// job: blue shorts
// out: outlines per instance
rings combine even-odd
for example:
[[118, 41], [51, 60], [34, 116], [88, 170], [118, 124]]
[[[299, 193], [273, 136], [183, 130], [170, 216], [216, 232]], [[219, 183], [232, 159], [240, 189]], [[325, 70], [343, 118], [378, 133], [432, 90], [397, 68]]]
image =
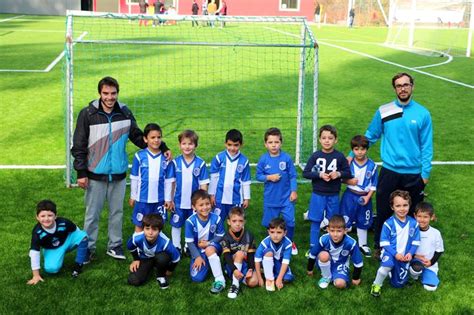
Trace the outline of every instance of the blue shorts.
[[334, 281], [337, 279], [341, 279], [345, 281], [348, 284], [350, 280], [349, 273], [350, 272], [348, 267], [347, 264], [337, 263], [331, 261], [331, 265], [332, 281]]
[[372, 224], [373, 220], [373, 215], [372, 204], [371, 200], [365, 205], [360, 205], [359, 200], [362, 196], [354, 193], [347, 188], [341, 199], [340, 210], [346, 221], [346, 227], [348, 228], [352, 227], [353, 222], [356, 222], [356, 227], [360, 229], [364, 229], [366, 230], [370, 228]]
[[242, 206], [239, 204], [224, 204], [216, 203], [216, 205], [214, 209], [213, 210], [214, 213], [220, 216], [221, 220], [223, 220], [223, 222], [226, 222], [228, 215], [228, 214], [232, 208], [238, 206]]
[[[282, 265], [282, 261], [274, 258], [273, 260], [274, 264], [273, 269], [274, 278], [275, 280], [278, 276], [280, 272]], [[285, 273], [283, 277], [283, 281], [287, 282], [291, 282], [294, 281], [294, 277], [293, 272], [292, 274], [289, 264], [287, 270]], [[266, 253], [270, 252], [274, 253], [273, 249], [272, 248], [268, 248], [263, 251], [263, 257]]]
[[135, 226], [142, 227], [142, 221], [144, 216], [148, 214], [160, 214], [163, 218], [163, 222], [166, 222], [167, 214], [166, 215], [166, 210], [164, 206], [164, 202], [155, 203], [151, 203], [135, 202], [135, 205], [133, 211], [132, 218], [132, 222]]
[[[422, 271], [421, 278], [421, 282], [423, 285], [427, 285], [431, 286], [436, 287], [438, 286], [440, 281], [439, 280], [437, 273], [432, 270], [428, 268], [424, 267]], [[415, 259], [411, 262], [415, 261], [419, 261], [420, 263], [422, 262], [417, 259]]]
[[277, 218], [281, 215], [285, 222], [288, 227], [295, 227], [295, 206], [293, 202], [289, 202], [288, 205], [281, 207], [272, 207], [264, 206], [264, 209], [262, 219], [262, 223], [261, 221], [262, 226], [267, 227], [272, 219]]
[[[248, 272], [248, 266], [246, 261], [244, 260], [242, 263], [241, 273], [244, 275], [244, 277], [239, 281], [245, 283], [245, 277], [246, 273]], [[226, 272], [230, 279], [232, 279], [233, 274], [233, 270], [231, 266], [226, 263], [225, 262], [224, 267]]]
[[385, 251], [384, 250], [381, 260], [381, 266], [391, 268], [390, 275], [391, 273], [390, 281], [393, 287], [400, 288], [404, 286], [408, 282], [409, 268], [410, 262], [401, 262], [395, 259], [395, 257]]
[[172, 212], [170, 214], [170, 225], [173, 227], [179, 228], [183, 226], [186, 220], [193, 214], [193, 210], [191, 209], [183, 209], [177, 208]]
[[[190, 263], [190, 268], [189, 268], [191, 280], [194, 282], [202, 282], [206, 279], [208, 272], [210, 269], [210, 267], [208, 259], [204, 252], [201, 252], [201, 258], [204, 259], [205, 265], [201, 266], [201, 270], [194, 269], [193, 266], [195, 259], [191, 258]], [[222, 252], [222, 247], [218, 244], [213, 244], [209, 246], [211, 246], [215, 247], [217, 255], [220, 256]]]
[[63, 264], [64, 258], [66, 253], [71, 251], [75, 249], [81, 242], [85, 238], [87, 238], [87, 233], [79, 229], [69, 234], [64, 243], [64, 244], [57, 248], [53, 249], [42, 249], [43, 254], [44, 258], [44, 268], [45, 272], [50, 273], [55, 273], [59, 272]]
[[315, 222], [322, 222], [324, 218], [331, 219], [333, 215], [339, 214], [339, 194], [333, 195], [320, 195], [313, 192], [311, 195], [310, 206], [309, 204], [308, 220]]

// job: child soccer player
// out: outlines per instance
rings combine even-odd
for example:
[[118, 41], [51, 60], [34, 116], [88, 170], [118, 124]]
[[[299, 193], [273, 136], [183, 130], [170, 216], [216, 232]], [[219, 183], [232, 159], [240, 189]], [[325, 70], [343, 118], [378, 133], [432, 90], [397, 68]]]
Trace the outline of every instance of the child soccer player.
[[281, 218], [275, 218], [270, 221], [267, 231], [269, 235], [261, 242], [257, 249], [255, 256], [255, 268], [259, 286], [263, 286], [264, 282], [261, 273], [261, 266], [263, 268], [265, 279], [265, 286], [267, 291], [275, 291], [275, 285], [279, 290], [283, 288], [285, 282], [290, 282], [294, 280], [294, 277], [289, 266], [291, 255], [292, 242], [286, 235], [287, 231], [285, 221]]
[[36, 211], [36, 218], [38, 222], [33, 229], [29, 255], [31, 260], [31, 265], [33, 277], [26, 283], [30, 285], [35, 285], [40, 281], [44, 281], [40, 273], [41, 249], [44, 256], [44, 270], [48, 273], [58, 273], [62, 266], [66, 252], [70, 252], [77, 247], [77, 252], [75, 262], [72, 273], [72, 277], [76, 278], [82, 271], [82, 266], [86, 259], [88, 243], [86, 232], [82, 231], [72, 221], [57, 216], [56, 204], [49, 200], [42, 200], [37, 204]]
[[[295, 208], [294, 203], [297, 198], [297, 184], [296, 180], [297, 176], [293, 161], [289, 155], [281, 150], [282, 140], [282, 132], [277, 128], [270, 128], [265, 133], [264, 137], [265, 147], [269, 151], [261, 156], [257, 165], [256, 178], [259, 181], [264, 182], [264, 208], [262, 220], [262, 225], [267, 228], [270, 220], [281, 215], [286, 222], [287, 230], [287, 237], [293, 241], [295, 226]], [[292, 242], [292, 254], [297, 255], [298, 251], [294, 242]]]
[[149, 277], [153, 268], [156, 268], [157, 275], [156, 279], [161, 289], [167, 289], [169, 286], [166, 276], [170, 276], [176, 267], [180, 258], [180, 254], [167, 237], [161, 232], [163, 228], [163, 219], [161, 215], [157, 214], [147, 214], [142, 218], [143, 231], [138, 233], [134, 233], [127, 243], [127, 247], [130, 251], [134, 261], [129, 265], [130, 273], [128, 279], [129, 284], [135, 286], [139, 286], [145, 283]]
[[227, 296], [232, 299], [236, 298], [240, 289], [240, 281], [244, 282], [248, 287], [255, 287], [258, 283], [258, 279], [256, 273], [254, 272], [255, 268], [254, 256], [256, 249], [253, 236], [249, 231], [245, 229], [245, 216], [244, 209], [240, 207], [235, 207], [230, 210], [227, 221], [229, 228], [222, 241], [223, 252], [225, 261], [225, 266], [227, 273], [232, 279], [232, 283]]
[[371, 288], [371, 294], [376, 297], [380, 296], [383, 282], [389, 273], [391, 273], [391, 285], [399, 288], [404, 286], [408, 280], [408, 271], [409, 265], [420, 244], [420, 233], [418, 225], [415, 219], [407, 215], [409, 211], [411, 200], [409, 192], [400, 190], [396, 190], [390, 194], [390, 205], [395, 214], [385, 221], [381, 232], [380, 247], [383, 248], [381, 256], [381, 263], [377, 273], [376, 278]]
[[[329, 220], [334, 215], [339, 213], [339, 194], [341, 187], [341, 179], [347, 179], [352, 178], [349, 166], [346, 159], [342, 153], [333, 148], [337, 142], [337, 132], [336, 128], [330, 125], [324, 125], [319, 130], [319, 141], [321, 145], [321, 150], [314, 152], [308, 161], [303, 172], [303, 177], [312, 180], [313, 191], [311, 197], [308, 214], [308, 218], [311, 222], [310, 233], [310, 248], [314, 246], [318, 242], [320, 225], [325, 217]], [[326, 215], [324, 216], [324, 211], [326, 211]]]
[[188, 218], [185, 223], [185, 240], [191, 253], [190, 270], [190, 275], [193, 282], [201, 282], [205, 280], [210, 266], [213, 275], [215, 280], [210, 291], [213, 295], [222, 292], [225, 288], [225, 279], [223, 275], [220, 257], [222, 250], [220, 243], [222, 240], [225, 232], [221, 218], [216, 214], [211, 212], [211, 203], [209, 194], [203, 190], [196, 190], [191, 197], [192, 206], [195, 213]]
[[339, 215], [334, 215], [329, 221], [327, 229], [328, 233], [323, 235], [319, 240], [318, 244], [312, 247], [309, 255], [307, 271], [308, 275], [312, 276], [316, 257], [318, 257], [318, 264], [321, 270], [322, 277], [319, 281], [318, 284], [321, 289], [326, 289], [332, 280], [336, 288], [342, 289], [346, 288], [349, 281], [349, 259], [353, 262], [354, 266], [352, 282], [353, 285], [360, 285], [360, 276], [363, 265], [363, 261], [361, 253], [355, 240], [346, 234], [345, 221], [343, 217]]
[[415, 216], [420, 228], [420, 244], [412, 261], [410, 267], [410, 274], [416, 281], [421, 274], [421, 282], [426, 290], [431, 291], [435, 291], [439, 285], [438, 272], [438, 260], [444, 251], [443, 239], [442, 239], [441, 234], [438, 230], [430, 226], [430, 222], [433, 218], [434, 214], [433, 206], [429, 203], [425, 202], [419, 202], [415, 209]]
[[351, 230], [353, 222], [356, 222], [358, 241], [360, 249], [364, 256], [371, 257], [371, 251], [367, 244], [367, 231], [373, 223], [373, 217], [371, 197], [376, 189], [377, 183], [377, 166], [372, 160], [367, 157], [367, 152], [369, 145], [368, 139], [364, 136], [360, 135], [355, 135], [351, 141], [351, 146], [354, 157], [349, 165], [354, 178], [345, 181], [348, 185], [341, 199], [340, 210], [346, 221], [346, 227]]
[[192, 214], [191, 197], [192, 193], [198, 189], [207, 190], [207, 186], [209, 182], [209, 176], [205, 162], [200, 157], [196, 156], [195, 151], [198, 145], [198, 135], [192, 130], [185, 130], [179, 134], [178, 138], [180, 149], [182, 154], [173, 160], [169, 165], [167, 171], [167, 178], [165, 182], [166, 187], [165, 191], [170, 192], [165, 198], [165, 207], [172, 212], [170, 220], [172, 241], [174, 246], [181, 251], [181, 228], [188, 217]]
[[153, 123], [145, 125], [144, 134], [144, 140], [148, 147], [141, 150], [134, 155], [130, 177], [131, 187], [131, 196], [129, 200], [129, 205], [133, 208], [132, 221], [135, 226], [135, 232], [140, 232], [143, 230], [142, 225], [142, 220], [144, 216], [148, 214], [157, 213], [163, 216], [164, 222], [166, 219], [166, 212], [164, 208], [165, 192], [164, 184], [167, 166], [166, 158], [159, 149], [162, 142], [162, 130], [159, 125]]
[[242, 206], [245, 210], [248, 206], [250, 197], [250, 184], [251, 182], [249, 160], [240, 151], [243, 141], [243, 137], [241, 132], [235, 129], [232, 129], [227, 132], [225, 139], [226, 150], [219, 153], [214, 157], [211, 163], [209, 193], [211, 196], [211, 203], [215, 208], [213, 212], [221, 216], [222, 221], [226, 219], [230, 209], [235, 206]]

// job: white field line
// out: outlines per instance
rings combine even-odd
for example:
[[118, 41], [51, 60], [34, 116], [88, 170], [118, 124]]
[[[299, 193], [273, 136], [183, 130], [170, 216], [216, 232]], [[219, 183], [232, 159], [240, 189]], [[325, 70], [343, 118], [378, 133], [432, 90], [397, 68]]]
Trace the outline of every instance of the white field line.
[[2, 28], [3, 31], [7, 31], [12, 30], [15, 32], [35, 33], [64, 33], [64, 31], [54, 30], [18, 30], [11, 28]]
[[0, 23], [8, 21], [19, 18], [25, 16], [23, 15], [18, 15], [20, 16], [15, 16], [13, 17], [0, 20]]
[[[25, 170], [29, 169], [34, 170], [47, 169], [51, 170], [56, 169], [64, 169], [67, 167], [64, 165], [0, 165], [0, 170]], [[446, 165], [474, 165], [474, 161], [433, 161], [432, 164], [435, 165], [445, 166]], [[255, 167], [257, 163], [250, 163], [250, 167], [251, 166]], [[382, 165], [380, 161], [375, 164]], [[129, 168], [131, 168], [131, 165], [129, 165]]]
[[[41, 70], [36, 70], [16, 69], [0, 69], [0, 72], [28, 72], [45, 73], [50, 72], [56, 65], [64, 56], [65, 52], [63, 50], [45, 69]], [[80, 40], [87, 35], [87, 32], [83, 32], [79, 38], [77, 39]], [[75, 45], [76, 43], [72, 44]]]
[[[318, 43], [349, 52], [355, 54], [359, 55], [384, 63], [388, 64], [422, 74], [431, 77], [468, 88], [474, 89], [474, 85], [470, 85], [462, 82], [453, 80], [443, 77], [426, 72], [413, 67], [410, 67], [400, 64], [386, 60], [361, 52], [350, 49], [340, 46], [328, 43], [320, 40]], [[299, 38], [299, 36], [294, 34], [267, 27], [264, 28], [284, 34], [295, 37]]]

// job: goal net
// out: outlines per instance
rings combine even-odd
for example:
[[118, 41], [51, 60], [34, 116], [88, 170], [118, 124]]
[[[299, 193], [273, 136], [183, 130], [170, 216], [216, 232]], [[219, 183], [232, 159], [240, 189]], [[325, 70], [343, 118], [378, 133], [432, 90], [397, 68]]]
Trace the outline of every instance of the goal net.
[[473, 21], [471, 17], [472, 11], [472, 0], [391, 0], [389, 14], [389, 30], [386, 41], [387, 45], [397, 48], [405, 49], [425, 55], [440, 56], [449, 55], [454, 57], [467, 56], [471, 55], [470, 41], [472, 36]]
[[[177, 134], [186, 129], [194, 129], [200, 137], [197, 153], [209, 163], [214, 155], [224, 149], [225, 132], [234, 127], [242, 131], [244, 138], [243, 152], [254, 164], [265, 150], [263, 140], [265, 130], [275, 126], [282, 130], [284, 140], [283, 149], [291, 154], [297, 164], [305, 162], [312, 152], [316, 144], [317, 91], [318, 63], [316, 39], [304, 18], [274, 17], [261, 17], [142, 15], [100, 13], [67, 11], [67, 29], [66, 60], [64, 69], [65, 85], [67, 172], [66, 177], [67, 186], [76, 182], [70, 152], [77, 113], [92, 100], [98, 98], [97, 83], [103, 76], [111, 76], [117, 79], [120, 85], [120, 101], [128, 105], [142, 130], [147, 123], [156, 122], [162, 127], [164, 140], [177, 157], [179, 153]], [[129, 142], [127, 149], [130, 158], [137, 149]]]

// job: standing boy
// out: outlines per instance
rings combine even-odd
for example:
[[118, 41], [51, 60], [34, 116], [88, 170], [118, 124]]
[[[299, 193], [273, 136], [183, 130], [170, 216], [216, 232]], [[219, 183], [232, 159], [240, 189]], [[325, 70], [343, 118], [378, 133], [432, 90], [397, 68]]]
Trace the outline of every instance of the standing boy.
[[311, 220], [310, 237], [310, 248], [314, 246], [318, 242], [320, 225], [325, 217], [329, 220], [334, 215], [339, 213], [339, 194], [341, 187], [341, 179], [348, 179], [352, 177], [349, 166], [346, 159], [342, 153], [333, 148], [337, 142], [337, 132], [336, 128], [330, 125], [324, 125], [319, 130], [319, 141], [322, 148], [314, 153], [309, 159], [303, 171], [303, 177], [312, 180], [313, 191], [311, 197], [308, 215], [308, 220]]
[[165, 196], [166, 208], [171, 211], [170, 223], [172, 227], [171, 232], [172, 240], [175, 247], [181, 250], [181, 229], [185, 222], [192, 213], [191, 196], [193, 192], [199, 189], [207, 191], [207, 186], [209, 182], [209, 176], [205, 161], [196, 155], [195, 151], [198, 145], [198, 135], [192, 130], [185, 130], [179, 134], [178, 138], [180, 149], [182, 154], [173, 160], [170, 164], [168, 168], [166, 183], [167, 188], [166, 191], [171, 193]]
[[287, 236], [292, 242], [292, 254], [296, 256], [298, 252], [296, 245], [293, 241], [295, 226], [295, 202], [297, 198], [297, 184], [296, 180], [297, 176], [293, 161], [289, 155], [281, 150], [282, 141], [282, 132], [277, 128], [270, 128], [265, 132], [264, 139], [265, 146], [268, 151], [260, 157], [257, 165], [256, 178], [259, 181], [264, 182], [264, 207], [262, 219], [262, 225], [267, 228], [270, 221], [274, 218], [282, 216], [286, 223], [287, 229]]
[[160, 149], [162, 141], [162, 131], [159, 125], [152, 123], [146, 125], [144, 132], [144, 140], [148, 147], [139, 151], [134, 155], [130, 176], [131, 196], [130, 194], [129, 205], [133, 208], [132, 221], [135, 226], [135, 232], [141, 232], [143, 228], [142, 220], [145, 215], [155, 213], [161, 215], [166, 221], [166, 213], [164, 205], [165, 197], [165, 190], [164, 185], [167, 166], [167, 161]]
[[40, 274], [41, 249], [44, 256], [44, 270], [48, 273], [54, 274], [59, 272], [63, 264], [64, 258], [66, 253], [77, 248], [75, 263], [72, 273], [72, 277], [77, 277], [80, 273], [87, 256], [87, 234], [81, 230], [72, 222], [68, 219], [57, 217], [56, 204], [49, 200], [42, 200], [37, 204], [36, 211], [36, 218], [38, 222], [33, 229], [29, 255], [31, 259], [31, 265], [33, 277], [26, 283], [30, 285], [35, 285], [40, 281], [44, 281]]
[[190, 269], [191, 280], [195, 282], [200, 282], [204, 281], [210, 268], [215, 279], [209, 293], [218, 294], [225, 289], [225, 279], [223, 275], [220, 259], [220, 255], [222, 251], [221, 242], [225, 233], [222, 220], [217, 214], [211, 212], [211, 203], [209, 194], [203, 190], [198, 190], [193, 193], [191, 200], [194, 212], [186, 221], [185, 226], [185, 239], [191, 254]]
[[441, 234], [437, 229], [430, 226], [430, 221], [433, 220], [434, 214], [433, 206], [429, 203], [425, 202], [420, 202], [415, 209], [415, 216], [420, 228], [420, 244], [410, 265], [410, 274], [416, 281], [421, 275], [421, 282], [425, 290], [430, 291], [435, 291], [439, 285], [438, 270], [438, 261], [440, 257], [444, 252], [444, 246]]
[[254, 257], [256, 249], [253, 236], [245, 227], [245, 213], [243, 208], [239, 207], [235, 207], [230, 210], [227, 221], [229, 228], [222, 241], [223, 252], [225, 261], [225, 269], [233, 281], [228, 293], [228, 297], [232, 299], [236, 298], [240, 290], [240, 281], [251, 287], [255, 287], [258, 283], [258, 279], [255, 271], [255, 264]]
[[261, 268], [263, 268], [265, 279], [265, 287], [267, 291], [275, 291], [275, 285], [279, 290], [283, 288], [285, 282], [292, 282], [294, 277], [289, 266], [291, 258], [291, 253], [292, 243], [290, 239], [286, 237], [287, 231], [285, 221], [281, 218], [275, 218], [270, 221], [267, 231], [269, 235], [264, 239], [262, 241], [258, 247], [255, 256], [255, 268], [259, 286], [263, 286], [264, 282], [261, 273]]
[[326, 289], [332, 280], [335, 288], [343, 289], [347, 287], [350, 280], [349, 274], [350, 270], [349, 264], [349, 260], [353, 261], [354, 267], [352, 281], [353, 285], [360, 285], [360, 276], [363, 265], [363, 261], [361, 253], [355, 240], [346, 234], [345, 221], [343, 217], [339, 215], [334, 215], [329, 221], [327, 229], [328, 233], [321, 236], [318, 243], [312, 247], [309, 256], [307, 270], [308, 275], [312, 276], [316, 257], [318, 257], [318, 266], [320, 267], [322, 276], [317, 285], [322, 289]]
[[352, 152], [354, 156], [350, 163], [350, 168], [354, 178], [345, 181], [348, 185], [341, 199], [340, 210], [346, 221], [346, 227], [351, 230], [354, 221], [356, 223], [358, 240], [361, 252], [367, 257], [371, 257], [371, 252], [370, 248], [367, 244], [367, 230], [371, 227], [373, 219], [372, 204], [371, 198], [376, 189], [377, 183], [377, 164], [367, 157], [367, 153], [369, 145], [368, 139], [364, 136], [358, 135], [352, 138], [351, 143]]
[[226, 219], [230, 209], [235, 206], [240, 206], [245, 209], [248, 207], [250, 198], [250, 185], [251, 181], [249, 159], [240, 152], [240, 149], [243, 144], [243, 137], [241, 131], [232, 129], [227, 132], [225, 139], [226, 150], [219, 153], [214, 157], [211, 163], [209, 193], [211, 196], [211, 203], [215, 208], [213, 212], [221, 216], [222, 221]]
[[392, 286], [399, 288], [403, 287], [408, 281], [408, 270], [410, 263], [420, 244], [420, 232], [418, 224], [414, 218], [408, 216], [411, 200], [409, 192], [405, 191], [397, 190], [390, 195], [390, 204], [395, 214], [384, 223], [381, 235], [380, 245], [383, 249], [381, 259], [381, 263], [371, 289], [371, 294], [376, 297], [380, 296], [383, 282], [390, 272], [391, 275], [391, 282]]
[[170, 276], [176, 267], [181, 255], [171, 243], [169, 239], [161, 232], [163, 228], [163, 219], [161, 215], [157, 214], [148, 214], [143, 217], [142, 223], [143, 231], [138, 233], [134, 233], [128, 241], [127, 246], [133, 257], [133, 261], [130, 265], [130, 273], [128, 279], [129, 284], [135, 286], [139, 286], [145, 283], [149, 277], [153, 268], [156, 268], [157, 281], [161, 289], [167, 289], [169, 286], [166, 276]]

